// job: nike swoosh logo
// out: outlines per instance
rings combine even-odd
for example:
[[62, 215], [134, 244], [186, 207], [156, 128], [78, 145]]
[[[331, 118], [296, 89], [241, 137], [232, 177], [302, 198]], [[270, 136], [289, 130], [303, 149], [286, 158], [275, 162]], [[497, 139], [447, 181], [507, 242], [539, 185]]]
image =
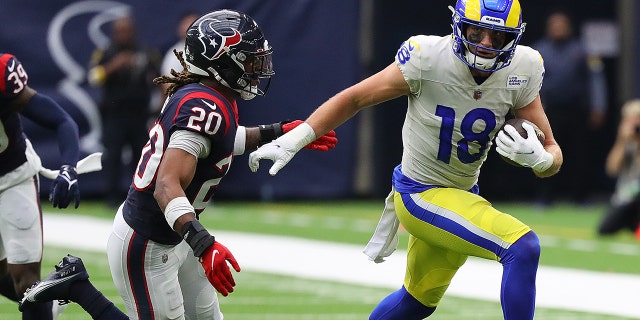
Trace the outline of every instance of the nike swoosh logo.
[[58, 279], [49, 281], [49, 282], [41, 286], [37, 292], [34, 292], [32, 295], [31, 294], [27, 300], [33, 302], [37, 301], [39, 299], [38, 297], [42, 292], [47, 290], [47, 289], [56, 285], [63, 282], [68, 281], [73, 278], [77, 277], [80, 274], [75, 274], [75, 275], [68, 277]]
[[523, 152], [516, 152], [516, 154], [532, 154], [535, 152], [533, 151], [525, 153]]
[[214, 265], [215, 256], [220, 252], [217, 249], [213, 251], [211, 262], [211, 267], [213, 270], [213, 263]]
[[11, 61], [11, 65], [9, 67], [8, 65], [8, 70], [9, 72], [13, 72], [13, 70], [15, 67], [15, 60], [12, 59]]
[[213, 105], [202, 99], [201, 100], [202, 102], [208, 106], [213, 110], [216, 110], [217, 108], [217, 107], [214, 103]]

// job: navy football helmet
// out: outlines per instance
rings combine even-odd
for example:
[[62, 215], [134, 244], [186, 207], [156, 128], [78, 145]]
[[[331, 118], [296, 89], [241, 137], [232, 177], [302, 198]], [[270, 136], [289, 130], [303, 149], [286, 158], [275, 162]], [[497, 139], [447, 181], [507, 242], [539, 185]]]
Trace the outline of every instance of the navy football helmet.
[[[453, 48], [454, 54], [470, 67], [481, 71], [492, 72], [503, 68], [509, 65], [527, 24], [522, 22], [522, 14], [519, 0], [457, 0], [455, 8], [449, 7], [453, 11], [452, 22], [454, 43]], [[502, 33], [504, 40], [495, 42], [502, 42], [499, 48], [481, 46], [478, 39], [468, 39], [466, 31], [470, 26], [487, 29], [492, 32]], [[479, 47], [484, 52], [493, 52], [497, 55], [493, 58], [488, 58], [477, 55]]]
[[[272, 62], [272, 50], [258, 25], [251, 17], [244, 13], [230, 10], [220, 10], [205, 14], [191, 24], [187, 31], [184, 54], [187, 70], [191, 73], [209, 77], [213, 77], [223, 85], [239, 92], [242, 99], [248, 100], [254, 98], [257, 94], [261, 96], [265, 94], [269, 86], [271, 78], [274, 74]], [[260, 79], [268, 80], [260, 84]]]

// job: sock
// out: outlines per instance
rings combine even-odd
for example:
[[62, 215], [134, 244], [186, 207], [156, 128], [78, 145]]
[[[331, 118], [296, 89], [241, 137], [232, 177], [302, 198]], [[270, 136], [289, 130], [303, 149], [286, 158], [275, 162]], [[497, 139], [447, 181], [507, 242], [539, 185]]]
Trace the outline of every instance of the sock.
[[410, 295], [403, 286], [398, 290], [392, 293], [382, 300], [371, 313], [369, 320], [420, 320], [425, 318], [432, 314], [435, 311], [436, 307], [427, 307]]
[[53, 320], [52, 311], [52, 300], [47, 302], [39, 303], [32, 304], [29, 308], [25, 308], [22, 314], [22, 320]]
[[5, 276], [0, 279], [0, 293], [1, 295], [6, 297], [11, 300], [18, 302], [19, 300], [14, 285], [13, 280], [9, 274], [7, 273]]
[[534, 319], [536, 289], [536, 276], [540, 253], [540, 246], [538, 237], [532, 230], [514, 243], [501, 257], [501, 262], [503, 265], [503, 272], [501, 290], [501, 302], [503, 310], [503, 315], [505, 320], [529, 320]]
[[76, 302], [86, 311], [91, 315], [92, 319], [97, 320], [124, 320], [130, 318], [120, 310], [97, 289], [93, 285], [90, 281], [86, 280], [73, 282], [69, 289], [69, 300]]

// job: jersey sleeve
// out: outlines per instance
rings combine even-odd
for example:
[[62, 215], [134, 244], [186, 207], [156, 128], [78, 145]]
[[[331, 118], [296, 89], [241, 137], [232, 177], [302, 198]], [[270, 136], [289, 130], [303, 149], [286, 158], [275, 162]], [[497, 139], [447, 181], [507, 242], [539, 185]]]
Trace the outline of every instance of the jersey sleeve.
[[544, 68], [543, 58], [539, 52], [528, 47], [523, 46], [516, 49], [524, 51], [525, 55], [526, 66], [529, 68], [530, 77], [529, 82], [520, 95], [515, 105], [516, 108], [524, 107], [533, 101], [537, 96], [542, 86], [545, 69]]
[[409, 86], [412, 94], [418, 94], [420, 90], [422, 66], [422, 61], [425, 57], [424, 47], [423, 43], [426, 37], [421, 35], [419, 36], [413, 36], [402, 43], [395, 56], [395, 61], [403, 75]]
[[23, 91], [27, 86], [28, 76], [19, 60], [13, 55], [5, 53], [0, 53], [0, 96], [4, 99], [13, 99]]

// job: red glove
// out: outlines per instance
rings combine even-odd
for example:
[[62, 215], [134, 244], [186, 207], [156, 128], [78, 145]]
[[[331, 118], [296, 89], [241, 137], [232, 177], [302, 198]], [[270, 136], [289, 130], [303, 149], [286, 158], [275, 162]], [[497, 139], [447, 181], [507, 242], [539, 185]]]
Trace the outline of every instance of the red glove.
[[[329, 149], [333, 149], [338, 141], [335, 131], [331, 130], [323, 136], [318, 138], [314, 141], [305, 146], [304, 148], [313, 150], [322, 151], [328, 151]], [[286, 133], [290, 131], [294, 128], [305, 122], [301, 120], [296, 120], [282, 125], [282, 132]]]
[[236, 272], [241, 272], [240, 267], [236, 260], [229, 250], [223, 245], [216, 241], [214, 244], [207, 248], [199, 260], [203, 267], [206, 275], [209, 281], [219, 293], [226, 297], [229, 293], [234, 291], [235, 282], [229, 268], [227, 261], [229, 262]]

